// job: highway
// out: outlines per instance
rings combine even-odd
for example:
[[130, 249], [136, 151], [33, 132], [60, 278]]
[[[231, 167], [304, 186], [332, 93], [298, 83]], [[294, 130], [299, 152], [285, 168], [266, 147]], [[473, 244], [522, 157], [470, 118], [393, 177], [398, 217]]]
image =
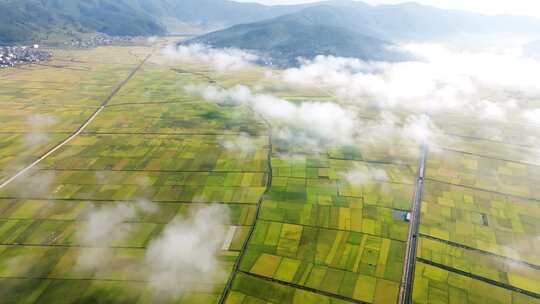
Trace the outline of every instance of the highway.
[[428, 152], [428, 147], [426, 143], [423, 143], [420, 148], [420, 154], [415, 186], [415, 190], [412, 203], [410, 220], [406, 248], [402, 278], [398, 298], [398, 304], [408, 304], [412, 303], [412, 293], [414, 276], [416, 255], [418, 236], [422, 197], [423, 193], [425, 172], [426, 163]]

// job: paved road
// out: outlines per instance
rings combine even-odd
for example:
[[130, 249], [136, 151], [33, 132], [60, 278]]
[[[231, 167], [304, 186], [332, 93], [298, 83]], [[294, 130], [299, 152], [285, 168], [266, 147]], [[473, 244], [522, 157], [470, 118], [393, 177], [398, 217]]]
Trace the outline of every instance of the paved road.
[[408, 304], [412, 303], [412, 291], [415, 267], [415, 263], [417, 246], [419, 224], [424, 181], [425, 169], [428, 150], [427, 144], [423, 143], [421, 146], [420, 156], [418, 166], [415, 190], [414, 194], [409, 227], [403, 271], [398, 300], [398, 304]]

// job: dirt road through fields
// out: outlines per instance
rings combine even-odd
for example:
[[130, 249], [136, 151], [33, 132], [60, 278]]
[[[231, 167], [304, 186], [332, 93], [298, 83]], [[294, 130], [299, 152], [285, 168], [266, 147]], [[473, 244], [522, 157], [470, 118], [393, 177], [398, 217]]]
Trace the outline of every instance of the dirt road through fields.
[[0, 184], [0, 189], [4, 188], [15, 180], [23, 175], [29, 171], [37, 165], [42, 161], [54, 153], [62, 147], [71, 141], [86, 129], [92, 122], [101, 112], [107, 105], [110, 101], [121, 89], [140, 69], [144, 64], [151, 56], [153, 54], [149, 54], [139, 63], [135, 69], [131, 71], [127, 78], [118, 85], [116, 87], [107, 98], [103, 100], [99, 107], [90, 117], [86, 119], [84, 123], [67, 138], [55, 146], [29, 165], [19, 171], [14, 175], [9, 178]]

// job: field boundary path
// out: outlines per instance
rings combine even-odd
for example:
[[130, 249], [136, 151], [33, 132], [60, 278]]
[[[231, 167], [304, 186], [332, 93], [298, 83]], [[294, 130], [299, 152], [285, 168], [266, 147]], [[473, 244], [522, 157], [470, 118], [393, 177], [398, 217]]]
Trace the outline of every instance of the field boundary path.
[[439, 242], [455, 247], [470, 251], [473, 251], [479, 254], [486, 255], [495, 258], [504, 260], [508, 263], [520, 264], [520, 265], [534, 269], [540, 271], [540, 265], [533, 264], [526, 261], [516, 259], [508, 256], [504, 256], [496, 253], [483, 250], [478, 248], [472, 247], [466, 245], [451, 241], [435, 237], [434, 236], [421, 233], [418, 233], [419, 237], [430, 240]]
[[249, 272], [243, 271], [239, 271], [244, 275], [274, 283], [284, 286], [302, 290], [327, 297], [336, 299], [354, 304], [370, 304], [369, 302], [365, 302], [342, 295], [335, 293], [330, 292], [293, 283], [282, 281], [277, 279], [256, 274]]
[[85, 130], [108, 104], [110, 101], [122, 88], [140, 69], [152, 55], [152, 53], [150, 53], [138, 64], [122, 82], [118, 84], [108, 97], [104, 99], [100, 105], [92, 115], [86, 119], [84, 123], [73, 132], [69, 137], [65, 139], [61, 142], [56, 145], [43, 155], [33, 162], [24, 168], [18, 171], [17, 173], [1, 183], [0, 185], [0, 189], [4, 188], [15, 180], [29, 171], [37, 165], [42, 161], [54, 153], [62, 147], [71, 141]]
[[406, 248], [403, 271], [398, 297], [398, 304], [408, 304], [412, 303], [412, 294], [415, 266], [417, 246], [422, 197], [423, 193], [425, 172], [426, 168], [426, 163], [428, 152], [428, 148], [427, 143], [423, 143], [420, 148], [420, 156], [418, 165], [415, 190], [413, 198], [408, 235], [406, 244]]
[[475, 274], [458, 269], [442, 264], [438, 263], [419, 257], [418, 256], [417, 261], [435, 267], [470, 278], [480, 281], [502, 288], [506, 289], [510, 291], [520, 293], [528, 296], [533, 298], [540, 299], [540, 294], [530, 291], [519, 288], [510, 284], [507, 284]]
[[240, 270], [240, 266], [243, 259], [249, 243], [252, 239], [255, 228], [260, 215], [260, 211], [262, 203], [269, 191], [271, 191], [273, 175], [272, 161], [273, 147], [273, 132], [271, 123], [264, 117], [256, 112], [250, 107], [247, 108], [254, 113], [253, 114], [258, 116], [263, 121], [267, 128], [267, 135], [268, 139], [267, 146], [267, 161], [266, 159], [267, 166], [266, 171], [267, 177], [265, 185], [265, 190], [259, 199], [255, 207], [255, 215], [247, 236], [240, 250], [240, 252], [234, 265], [231, 273], [223, 290], [219, 299], [218, 304], [224, 304], [232, 288], [236, 275], [241, 272]]

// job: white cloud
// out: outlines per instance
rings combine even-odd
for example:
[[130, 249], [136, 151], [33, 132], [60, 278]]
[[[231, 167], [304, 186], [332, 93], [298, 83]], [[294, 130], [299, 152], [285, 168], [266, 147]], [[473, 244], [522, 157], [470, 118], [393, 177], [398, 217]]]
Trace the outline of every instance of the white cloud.
[[48, 127], [56, 123], [56, 118], [49, 115], [36, 114], [31, 116], [27, 118], [27, 123], [30, 128], [30, 132], [25, 135], [24, 140], [25, 145], [30, 148], [48, 141], [49, 137], [46, 131]]
[[427, 115], [421, 114], [423, 115], [416, 115], [407, 117], [406, 122], [402, 130], [402, 136], [406, 139], [411, 140], [417, 143], [431, 143], [438, 142], [438, 136], [441, 136], [442, 133], [433, 122]]
[[349, 183], [354, 186], [358, 186], [365, 185], [369, 183], [384, 181], [388, 181], [389, 178], [385, 170], [376, 168], [374, 169], [369, 169], [366, 167], [361, 168], [355, 168], [347, 172], [342, 174], [342, 177]]
[[18, 195], [22, 197], [37, 198], [41, 197], [45, 195], [46, 196], [53, 185], [54, 184], [56, 175], [55, 175], [54, 171], [39, 171], [37, 172], [28, 172], [23, 175], [19, 179], [15, 181], [15, 188]]
[[317, 138], [329, 142], [337, 144], [345, 144], [352, 143], [357, 130], [358, 121], [354, 113], [335, 103], [327, 102], [304, 102], [297, 104], [281, 99], [268, 96], [257, 96], [253, 99], [254, 103], [253, 106], [255, 110], [279, 125], [283, 125], [290, 130], [300, 133], [310, 138]]
[[222, 104], [244, 105], [248, 106], [271, 122], [274, 129], [275, 138], [314, 150], [328, 146], [336, 146], [354, 144], [360, 136], [364, 139], [393, 140], [404, 138], [417, 142], [428, 136], [432, 140], [437, 139], [434, 135], [438, 130], [428, 117], [414, 120], [415, 116], [402, 122], [400, 118], [387, 112], [383, 112], [378, 120], [363, 120], [356, 116], [358, 109], [353, 105], [342, 105], [334, 102], [308, 101], [296, 103], [267, 94], [255, 94], [248, 88], [244, 86], [238, 86], [228, 89], [223, 89], [212, 86], [188, 86], [185, 91], [201, 95], [204, 99]]
[[252, 153], [257, 152], [258, 146], [256, 140], [250, 136], [246, 133], [242, 133], [233, 138], [229, 138], [221, 140], [221, 145], [226, 149], [233, 152]]
[[540, 125], [540, 109], [532, 109], [523, 112], [523, 116], [524, 118], [528, 123]]
[[[145, 273], [156, 298], [168, 298], [177, 296], [199, 284], [213, 283], [217, 280], [222, 280], [225, 274], [218, 261], [218, 255], [225, 239], [226, 229], [229, 222], [229, 209], [221, 205], [212, 205], [198, 208], [185, 217], [179, 216], [173, 220], [166, 226], [161, 234], [150, 242], [147, 248], [145, 257], [137, 266]], [[82, 245], [75, 269], [79, 271], [104, 271], [115, 261], [112, 247], [114, 243], [124, 240], [131, 232], [126, 222], [134, 221], [139, 214], [145, 214], [157, 212], [157, 207], [153, 204], [142, 200], [137, 202], [121, 203], [110, 206], [99, 207], [93, 206], [86, 211], [82, 227], [77, 233], [77, 241]]]
[[[338, 58], [331, 56], [318, 56], [310, 61], [304, 61], [300, 67], [288, 69], [283, 72], [282, 79], [293, 85], [300, 85], [306, 87], [321, 87], [341, 99], [364, 105], [372, 105], [382, 108], [394, 108], [399, 107], [420, 110], [425, 107], [430, 94], [438, 89], [438, 85], [432, 69], [429, 64], [417, 62], [388, 63], [376, 62], [363, 62], [357, 59]], [[445, 92], [447, 95], [454, 92]]]
[[[354, 144], [359, 140], [377, 142], [382, 145], [394, 144], [398, 142], [419, 143], [426, 141], [432, 146], [437, 146], [443, 133], [437, 126], [438, 119], [442, 124], [448, 115], [458, 115], [470, 119], [471, 123], [492, 124], [490, 132], [492, 138], [502, 138], [505, 131], [493, 122], [539, 122], [530, 101], [540, 99], [540, 61], [520, 57], [519, 52], [512, 49], [470, 49], [428, 44], [412, 44], [401, 47], [423, 60], [404, 62], [366, 62], [357, 59], [319, 56], [311, 60], [304, 60], [300, 67], [266, 73], [269, 83], [296, 89], [325, 91], [340, 102], [305, 100], [294, 102], [265, 93], [260, 88], [256, 93], [244, 85], [222, 90], [215, 86], [188, 87], [190, 92], [200, 94], [204, 99], [223, 104], [249, 106], [273, 123], [274, 139], [285, 141], [312, 151], [318, 151], [327, 147]], [[360, 115], [369, 116], [374, 120], [362, 119]]]
[[81, 271], [85, 271], [106, 268], [111, 257], [111, 247], [113, 243], [123, 239], [130, 233], [129, 226], [124, 223], [135, 219], [138, 213], [152, 213], [157, 211], [157, 207], [146, 201], [140, 199], [140, 201], [128, 203], [120, 203], [109, 206], [98, 207], [92, 206], [86, 210], [83, 224], [77, 232], [77, 239], [80, 244], [88, 247], [82, 247], [77, 261], [76, 268]]
[[260, 58], [255, 54], [234, 48], [218, 49], [213, 48], [200, 44], [192, 44], [190, 45], [181, 45], [177, 46], [171, 45], [167, 47], [163, 50], [163, 54], [167, 57], [173, 60], [186, 61], [201, 61], [212, 66], [216, 69], [220, 71], [238, 70], [248, 67], [257, 61]]
[[490, 101], [486, 100], [481, 100], [476, 106], [480, 118], [489, 120], [506, 121], [507, 117], [508, 109], [505, 108], [504, 105], [500, 105]]
[[271, 121], [276, 129], [276, 135], [281, 135], [290, 139], [295, 138], [309, 138], [338, 144], [352, 143], [358, 122], [353, 112], [335, 103], [329, 102], [303, 102], [298, 104], [266, 94], [255, 94], [248, 88], [244, 86], [237, 86], [230, 89], [222, 89], [211, 86], [192, 87], [185, 88], [188, 92], [197, 93], [207, 100], [223, 104], [247, 105]]
[[120, 224], [135, 217], [136, 213], [134, 208], [127, 203], [122, 203], [112, 206], [97, 208], [94, 207], [87, 215], [85, 225], [78, 235], [79, 242], [83, 245], [92, 246], [108, 246], [112, 242], [119, 239], [124, 236], [127, 232]]
[[220, 267], [217, 256], [226, 237], [225, 225], [229, 222], [229, 215], [228, 208], [220, 205], [211, 205], [198, 210], [185, 218], [177, 218], [167, 225], [159, 237], [151, 241], [148, 247], [145, 261], [151, 287], [155, 290], [168, 296], [176, 296], [184, 292], [197, 283], [213, 283], [224, 275], [223, 271]]
[[508, 50], [496, 50], [480, 51], [461, 49], [451, 49], [442, 45], [420, 44], [403, 45], [403, 49], [414, 54], [423, 60], [418, 61], [391, 63], [379, 62], [364, 62], [357, 59], [338, 58], [330, 56], [319, 56], [309, 61], [304, 61], [300, 67], [285, 70], [281, 75], [282, 80], [294, 86], [302, 86], [306, 88], [321, 89], [337, 97], [350, 103], [392, 111], [435, 114], [449, 112], [459, 112], [486, 120], [504, 120], [509, 116], [515, 117], [516, 112], [527, 107], [530, 98], [540, 98], [540, 83], [535, 79], [540, 79], [540, 61], [520, 57], [519, 52]]

